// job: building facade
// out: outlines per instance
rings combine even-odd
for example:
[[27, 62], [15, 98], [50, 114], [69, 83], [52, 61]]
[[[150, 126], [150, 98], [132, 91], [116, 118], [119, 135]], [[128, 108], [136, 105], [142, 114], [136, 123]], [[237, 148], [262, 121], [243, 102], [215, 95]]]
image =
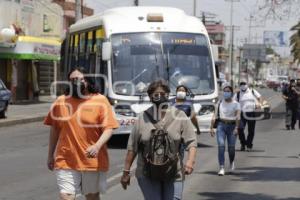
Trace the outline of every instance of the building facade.
[[60, 55], [60, 47], [63, 25], [63, 11], [59, 5], [46, 0], [6, 0], [0, 2], [0, 77], [11, 91], [13, 96], [12, 102], [14, 102], [38, 100], [39, 95], [50, 94], [50, 84], [55, 81]]
[[[69, 26], [75, 22], [75, 1], [65, 1], [61, 0], [57, 1], [47, 0], [2, 0], [0, 3], [0, 77], [6, 85], [11, 90], [13, 95], [12, 102], [28, 101], [37, 100], [40, 95], [50, 95], [51, 84], [56, 81], [60, 71], [61, 43]], [[83, 6], [83, 16], [88, 16], [93, 14], [93, 10]]]
[[[52, 2], [56, 3], [56, 4], [60, 5], [63, 10], [63, 25], [64, 33], [66, 33], [67, 32], [69, 27], [74, 23], [75, 23], [75, 10], [76, 6], [75, 4], [75, 0], [53, 0]], [[90, 8], [83, 5], [85, 1], [81, 0], [82, 8], [82, 14], [83, 18], [94, 14], [94, 10]]]

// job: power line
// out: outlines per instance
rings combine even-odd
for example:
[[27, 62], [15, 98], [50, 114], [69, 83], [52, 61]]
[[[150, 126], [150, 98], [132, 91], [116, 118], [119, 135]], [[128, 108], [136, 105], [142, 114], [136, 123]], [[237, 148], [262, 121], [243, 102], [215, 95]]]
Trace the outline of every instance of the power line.
[[241, 2], [241, 4], [245, 10], [249, 13], [251, 13], [250, 9], [243, 3], [245, 2]]

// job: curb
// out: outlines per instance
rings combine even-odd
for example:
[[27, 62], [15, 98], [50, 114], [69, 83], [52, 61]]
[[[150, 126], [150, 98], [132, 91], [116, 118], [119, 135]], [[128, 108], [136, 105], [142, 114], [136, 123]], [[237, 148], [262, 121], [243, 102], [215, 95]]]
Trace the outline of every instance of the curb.
[[0, 120], [0, 127], [4, 127], [11, 126], [19, 124], [23, 124], [30, 123], [34, 122], [43, 121], [43, 120], [45, 117], [45, 115], [41, 116], [31, 117], [26, 118], [16, 119], [9, 120], [11, 119], [7, 119], [3, 121]]

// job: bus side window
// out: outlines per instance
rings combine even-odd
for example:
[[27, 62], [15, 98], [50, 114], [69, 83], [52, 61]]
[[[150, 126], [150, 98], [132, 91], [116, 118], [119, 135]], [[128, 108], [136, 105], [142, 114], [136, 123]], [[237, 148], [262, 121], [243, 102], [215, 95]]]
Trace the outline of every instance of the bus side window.
[[95, 38], [95, 31], [89, 31], [88, 34], [86, 57], [86, 65], [89, 66], [89, 73], [95, 73], [96, 65], [96, 59], [94, 50]]
[[81, 33], [80, 35], [79, 52], [79, 57], [78, 66], [83, 67], [89, 72], [89, 66], [87, 60], [88, 60], [87, 55], [87, 33], [85, 32], [86, 33]]
[[71, 50], [71, 55], [70, 53], [71, 58], [70, 69], [76, 67], [78, 63], [78, 56], [79, 48], [78, 50], [79, 46], [79, 35], [75, 33], [73, 36], [73, 42]]
[[107, 77], [107, 73], [106, 64], [103, 60], [102, 62], [102, 44], [104, 40], [103, 39], [103, 30], [104, 29], [100, 28], [95, 31], [95, 47], [94, 45], [96, 52], [96, 61], [97, 65], [95, 70], [96, 70], [97, 73], [101, 74], [102, 77], [98, 77], [96, 82], [97, 84], [97, 86], [101, 94], [103, 94], [105, 93], [105, 89], [106, 83], [105, 85], [105, 80], [102, 76]]

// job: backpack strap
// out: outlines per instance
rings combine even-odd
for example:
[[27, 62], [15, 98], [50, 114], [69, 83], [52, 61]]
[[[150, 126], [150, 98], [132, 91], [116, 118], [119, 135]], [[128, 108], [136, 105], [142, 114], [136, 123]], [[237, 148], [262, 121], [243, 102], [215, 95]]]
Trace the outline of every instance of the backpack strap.
[[255, 98], [258, 99], [256, 95], [255, 94], [254, 89], [252, 89], [252, 93]]
[[[171, 109], [166, 112], [165, 121], [166, 119], [166, 121], [163, 127], [162, 128], [159, 124], [159, 122], [155, 121], [152, 116], [149, 112], [145, 111], [145, 113], [148, 118], [152, 123], [155, 128], [157, 129], [161, 129], [168, 130], [166, 129], [170, 126], [174, 119], [172, 111], [172, 109]], [[176, 108], [175, 111], [175, 117], [179, 114], [180, 110]]]
[[217, 115], [217, 119], [220, 119], [220, 105], [222, 102], [222, 100], [220, 100], [219, 104], [218, 102]]

